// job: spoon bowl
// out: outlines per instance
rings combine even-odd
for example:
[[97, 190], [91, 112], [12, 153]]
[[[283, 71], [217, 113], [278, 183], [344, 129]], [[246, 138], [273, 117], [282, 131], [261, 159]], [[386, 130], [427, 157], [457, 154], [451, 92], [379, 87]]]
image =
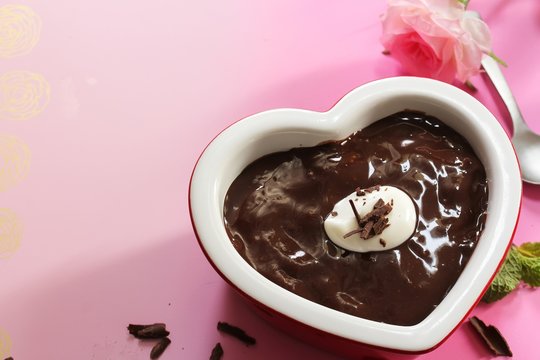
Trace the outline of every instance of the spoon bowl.
[[513, 126], [513, 131], [512, 142], [520, 164], [522, 180], [532, 184], [540, 184], [540, 136], [532, 131], [526, 124], [520, 111], [516, 101], [511, 91], [497, 62], [492, 58], [488, 56], [484, 56], [482, 63], [483, 68], [501, 97], [510, 114]]
[[540, 184], [540, 136], [527, 128], [524, 127], [518, 131], [514, 131], [512, 139], [513, 144], [520, 163], [522, 178], [525, 181], [532, 184]]

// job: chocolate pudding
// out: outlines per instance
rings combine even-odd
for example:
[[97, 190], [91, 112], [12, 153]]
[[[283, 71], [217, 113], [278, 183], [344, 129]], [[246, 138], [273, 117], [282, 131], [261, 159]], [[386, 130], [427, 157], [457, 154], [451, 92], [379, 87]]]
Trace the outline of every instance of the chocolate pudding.
[[[251, 266], [271, 281], [300, 296], [325, 306], [356, 316], [376, 321], [405, 326], [417, 324], [429, 315], [450, 290], [469, 260], [485, 224], [488, 194], [485, 169], [466, 140], [435, 117], [412, 111], [403, 111], [384, 118], [342, 140], [329, 142], [313, 147], [297, 148], [265, 156], [253, 162], [234, 180], [227, 193], [224, 206], [224, 218], [227, 231], [235, 248]], [[368, 188], [379, 185], [395, 187], [407, 193], [416, 206], [417, 220], [412, 235], [400, 245], [392, 249], [362, 253], [345, 250], [331, 242], [322, 224], [337, 202], [358, 188]]]

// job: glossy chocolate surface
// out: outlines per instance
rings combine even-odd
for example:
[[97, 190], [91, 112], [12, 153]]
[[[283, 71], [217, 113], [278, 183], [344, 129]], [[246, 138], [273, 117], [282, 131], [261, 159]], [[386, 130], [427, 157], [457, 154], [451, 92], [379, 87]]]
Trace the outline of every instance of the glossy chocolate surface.
[[[250, 164], [231, 185], [225, 200], [224, 215], [227, 231], [235, 248], [250, 265], [271, 281], [300, 296], [328, 307], [363, 318], [399, 325], [413, 325], [419, 323], [439, 304], [456, 281], [472, 254], [485, 223], [488, 193], [484, 167], [464, 138], [435, 118], [418, 112], [404, 111], [378, 121], [344, 140], [267, 155]], [[418, 219], [416, 230], [410, 239], [395, 249], [361, 254], [345, 251], [332, 243], [324, 233], [323, 222], [335, 203], [358, 188], [366, 188], [375, 185], [390, 185], [400, 188], [409, 194], [417, 207]]]

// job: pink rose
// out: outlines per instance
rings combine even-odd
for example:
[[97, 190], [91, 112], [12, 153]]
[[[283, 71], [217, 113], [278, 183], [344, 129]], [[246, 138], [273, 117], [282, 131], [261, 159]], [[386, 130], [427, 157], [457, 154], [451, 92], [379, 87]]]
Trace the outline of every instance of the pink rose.
[[381, 41], [388, 52], [400, 62], [407, 71], [414, 75], [429, 77], [448, 82], [452, 81], [456, 78], [463, 82], [479, 72], [483, 54], [491, 52], [491, 39], [489, 29], [483, 21], [467, 14], [464, 5], [457, 0], [388, 0], [388, 8], [382, 18], [383, 26], [383, 33]]

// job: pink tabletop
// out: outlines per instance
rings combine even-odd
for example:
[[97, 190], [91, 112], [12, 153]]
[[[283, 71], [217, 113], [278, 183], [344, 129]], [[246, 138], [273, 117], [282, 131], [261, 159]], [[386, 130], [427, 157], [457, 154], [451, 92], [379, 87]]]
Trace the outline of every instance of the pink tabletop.
[[[282, 106], [325, 111], [347, 92], [368, 81], [402, 74], [397, 62], [381, 54], [379, 16], [384, 10], [385, 2], [348, 0], [198, 1], [42, 1], [21, 0], [17, 7], [0, 4], [0, 37], [7, 37], [0, 45], [0, 358], [27, 359], [148, 359], [152, 344], [131, 338], [124, 327], [129, 323], [166, 322], [173, 342], [161, 359], [206, 359], [218, 340], [225, 348], [225, 359], [338, 359], [273, 329], [253, 313], [243, 300], [216, 274], [200, 251], [191, 227], [187, 203], [188, 182], [199, 153], [218, 132], [236, 120], [260, 111]], [[480, 11], [492, 29], [495, 52], [511, 65], [504, 71], [530, 125], [540, 133], [540, 105], [538, 101], [540, 43], [539, 0], [471, 0], [471, 8]], [[505, 333], [517, 359], [537, 359], [537, 329], [540, 318], [540, 291], [522, 288], [498, 303], [480, 305], [473, 312]], [[466, 323], [436, 350], [417, 358], [430, 359], [489, 359], [490, 355], [479, 342]], [[539, 241], [540, 187], [525, 185], [522, 214], [514, 242]], [[474, 95], [492, 111], [506, 129], [510, 128], [509, 118], [483, 77], [472, 79], [478, 90]], [[243, 327], [259, 341], [251, 349], [215, 330], [217, 321], [227, 321]], [[20, 37], [2, 30], [11, 24]]]

